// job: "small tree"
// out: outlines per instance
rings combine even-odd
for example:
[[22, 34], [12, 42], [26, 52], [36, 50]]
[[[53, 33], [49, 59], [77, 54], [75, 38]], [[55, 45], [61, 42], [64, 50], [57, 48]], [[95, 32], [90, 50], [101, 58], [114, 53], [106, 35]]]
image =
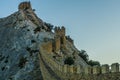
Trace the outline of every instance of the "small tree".
[[72, 57], [67, 57], [64, 62], [64, 64], [66, 64], [70, 65], [74, 64], [74, 61]]
[[86, 51], [85, 50], [81, 50], [79, 53], [79, 55], [82, 59], [83, 57], [84, 62], [85, 60], [87, 64], [89, 60], [89, 57]]
[[55, 25], [53, 25], [49, 23], [44, 22], [44, 23], [47, 27], [48, 28], [47, 31], [51, 32], [54, 26]]
[[89, 57], [85, 50], [81, 50], [79, 53], [79, 56], [88, 64], [92, 66], [98, 65], [99, 66], [100, 66], [100, 62], [91, 60], [89, 60]]
[[98, 65], [99, 66], [100, 66], [100, 62], [91, 60], [87, 63], [92, 66]]

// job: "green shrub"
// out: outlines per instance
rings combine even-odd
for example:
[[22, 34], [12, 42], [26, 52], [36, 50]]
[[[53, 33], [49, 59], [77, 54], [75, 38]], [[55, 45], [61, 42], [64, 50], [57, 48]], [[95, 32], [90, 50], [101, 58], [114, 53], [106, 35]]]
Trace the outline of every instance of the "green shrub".
[[72, 57], [67, 57], [64, 62], [64, 64], [66, 64], [70, 65], [74, 64], [74, 61]]
[[89, 57], [86, 51], [85, 50], [81, 50], [78, 55], [87, 63], [88, 63], [89, 59]]
[[100, 62], [91, 60], [87, 63], [92, 66], [98, 65], [99, 66], [100, 66]]

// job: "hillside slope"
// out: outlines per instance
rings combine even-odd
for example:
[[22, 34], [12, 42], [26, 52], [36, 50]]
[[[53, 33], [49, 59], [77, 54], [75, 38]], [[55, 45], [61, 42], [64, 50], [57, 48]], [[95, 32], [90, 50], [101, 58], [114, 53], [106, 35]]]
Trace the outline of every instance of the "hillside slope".
[[[30, 2], [23, 2], [19, 5], [18, 9], [20, 9], [16, 12], [5, 18], [1, 18], [0, 21], [0, 80], [44, 80], [48, 80], [49, 77], [49, 80], [63, 80], [61, 75], [57, 74], [56, 70], [51, 69], [51, 68], [44, 60], [40, 53], [40, 46], [47, 42], [45, 41], [51, 41], [51, 39], [53, 43], [56, 38], [56, 36], [55, 32], [49, 31], [49, 26], [45, 25], [45, 23], [39, 18], [36, 15], [32, 9]], [[65, 38], [66, 43], [61, 45], [58, 51], [55, 49], [57, 51], [53, 51], [52, 49], [51, 55], [48, 55], [48, 58], [50, 58], [54, 60], [53, 57], [53, 56], [57, 57], [55, 61], [56, 62], [64, 65], [64, 61], [66, 57], [70, 56], [75, 57], [74, 61], [75, 61], [74, 65], [81, 65], [83, 68], [88, 65], [87, 64], [82, 58], [78, 56], [78, 51], [72, 43], [69, 40], [68, 41], [64, 35], [64, 39], [60, 35], [60, 38], [64, 40]], [[43, 48], [44, 51], [47, 51], [46, 48]], [[61, 54], [63, 55], [58, 55]], [[73, 54], [74, 52], [74, 56]]]

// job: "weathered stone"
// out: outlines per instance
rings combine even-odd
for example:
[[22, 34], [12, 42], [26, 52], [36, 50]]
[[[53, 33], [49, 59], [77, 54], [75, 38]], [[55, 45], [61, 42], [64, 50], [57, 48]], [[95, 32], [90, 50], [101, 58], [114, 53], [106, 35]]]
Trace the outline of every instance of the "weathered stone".
[[[42, 35], [39, 34], [44, 32], [39, 32], [35, 34], [34, 31], [38, 26], [33, 22], [36, 21], [37, 21], [39, 26], [39, 28], [43, 29], [45, 31], [47, 30], [43, 28], [47, 27], [45, 26], [43, 21], [37, 17], [33, 11], [32, 11], [30, 3], [28, 3], [24, 2], [19, 5], [19, 11], [18, 11], [3, 19], [0, 19], [0, 55], [1, 56], [3, 57], [0, 57], [1, 61], [0, 62], [0, 80], [43, 80], [41, 70], [40, 71], [41, 67], [40, 60], [42, 58], [39, 58], [39, 44], [40, 46], [43, 42], [39, 39], [43, 39], [42, 36], [46, 36], [44, 34]], [[31, 19], [27, 16], [32, 16], [32, 19]], [[34, 21], [31, 20], [34, 19]], [[48, 35], [47, 37], [49, 37]], [[38, 36], [39, 35], [41, 36]]]
[[81, 68], [82, 70], [81, 65], [77, 65], [77, 72], [76, 73], [80, 74], [81, 72]]
[[58, 64], [58, 69], [60, 72], [60, 64]]
[[100, 74], [101, 70], [100, 66], [93, 66], [93, 74]]
[[109, 65], [107, 64], [103, 65], [102, 65], [101, 69], [101, 73], [104, 74], [105, 73], [109, 73]]
[[69, 69], [70, 73], [74, 73], [74, 66], [72, 65], [68, 67], [70, 68]]
[[53, 45], [52, 47], [52, 41], [48, 41], [48, 42], [42, 44], [42, 48], [46, 51], [48, 52], [46, 53], [52, 53], [53, 47], [52, 49]]
[[66, 73], [67, 73], [67, 71], [68, 65], [64, 65], [63, 68], [63, 72]]
[[92, 67], [90, 66], [86, 66], [85, 69], [85, 74], [92, 74]]
[[111, 72], [119, 72], [119, 64], [117, 63], [113, 63], [111, 66]]
[[63, 46], [65, 46], [66, 42], [65, 31], [65, 27], [59, 28], [61, 27], [55, 27], [54, 32], [55, 30], [55, 35], [58, 37], [60, 37], [60, 41]]
[[60, 38], [59, 37], [55, 37], [55, 40], [53, 44], [54, 52], [59, 53], [60, 51], [60, 45], [61, 47], [60, 42]]
[[19, 10], [32, 9], [31, 6], [30, 2], [23, 2], [19, 4], [18, 8]]
[[[31, 6], [30, 2], [22, 2], [19, 6], [18, 8], [19, 10], [13, 14], [5, 18], [1, 19], [0, 20], [0, 66], [0, 80], [66, 80], [70, 78], [69, 74], [79, 73], [79, 66], [74, 66], [77, 64], [82, 64], [80, 65], [84, 68], [83, 66], [88, 66], [86, 62], [76, 53], [75, 53], [77, 57], [75, 57], [76, 62], [75, 60], [75, 65], [70, 66], [64, 65], [64, 60], [67, 55], [74, 57], [75, 56], [72, 55], [73, 51], [79, 51], [75, 48], [74, 44], [69, 44], [69, 42], [67, 42], [66, 37], [65, 27], [60, 28], [60, 27], [57, 28], [55, 32], [49, 31], [48, 33], [47, 28], [48, 30], [49, 26], [46, 26], [43, 21], [39, 18], [37, 16], [32, 9]], [[54, 52], [60, 52], [63, 54], [62, 58], [57, 54], [53, 53], [53, 49], [56, 51]], [[63, 48], [63, 46], [68, 46], [65, 48]], [[65, 75], [63, 73], [69, 73]], [[53, 43], [55, 45], [53, 48]], [[52, 53], [52, 54], [46, 54], [48, 53]], [[59, 38], [54, 38], [57, 37]]]
[[73, 66], [73, 72], [76, 73], [77, 73], [77, 66]]
[[65, 27], [59, 28], [61, 27], [55, 27], [54, 31], [55, 31], [56, 36], [61, 36], [59, 37], [64, 36], [65, 36]]

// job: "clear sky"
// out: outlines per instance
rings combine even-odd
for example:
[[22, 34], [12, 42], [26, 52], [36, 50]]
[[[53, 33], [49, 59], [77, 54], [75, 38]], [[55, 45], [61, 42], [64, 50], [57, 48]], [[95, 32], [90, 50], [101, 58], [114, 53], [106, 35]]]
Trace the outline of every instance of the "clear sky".
[[[82, 50], [86, 50], [90, 58], [91, 59], [100, 61], [102, 64], [106, 64], [106, 63], [110, 64], [115, 62], [119, 62], [120, 64], [120, 0], [31, 0], [31, 3], [34, 9], [36, 9], [36, 12], [39, 17], [44, 21], [51, 23], [54, 25], [61, 26], [65, 26], [67, 31], [67, 35], [70, 35], [74, 40], [74, 42], [76, 46], [79, 50], [84, 49]], [[17, 11], [18, 5], [21, 2], [27, 0], [1, 0], [0, 3], [0, 18], [5, 17], [13, 13], [13, 12]]]

